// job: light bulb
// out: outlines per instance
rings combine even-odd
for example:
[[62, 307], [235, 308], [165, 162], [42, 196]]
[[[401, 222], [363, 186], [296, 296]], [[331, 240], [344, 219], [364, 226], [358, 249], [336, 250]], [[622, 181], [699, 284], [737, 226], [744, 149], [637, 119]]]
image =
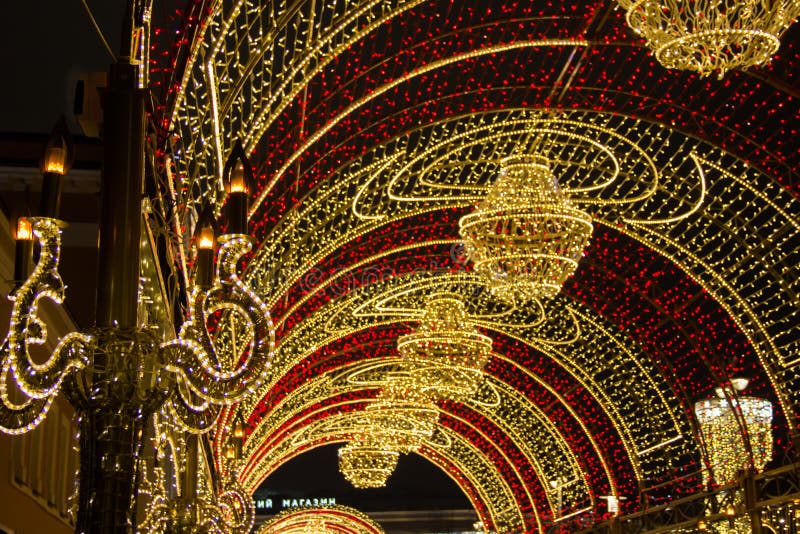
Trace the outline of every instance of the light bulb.
[[61, 175], [65, 174], [66, 153], [67, 153], [66, 149], [61, 146], [52, 146], [47, 148], [45, 153], [44, 172], [49, 173], [53, 173]]
[[33, 238], [32, 226], [29, 219], [25, 217], [21, 217], [17, 220], [16, 239], [19, 240], [32, 240]]
[[242, 163], [237, 163], [234, 167], [231, 173], [230, 184], [230, 193], [246, 193], [247, 189], [245, 183], [244, 172], [244, 168]]
[[197, 245], [199, 249], [212, 249], [214, 246], [214, 231], [212, 227], [206, 226], [201, 229]]

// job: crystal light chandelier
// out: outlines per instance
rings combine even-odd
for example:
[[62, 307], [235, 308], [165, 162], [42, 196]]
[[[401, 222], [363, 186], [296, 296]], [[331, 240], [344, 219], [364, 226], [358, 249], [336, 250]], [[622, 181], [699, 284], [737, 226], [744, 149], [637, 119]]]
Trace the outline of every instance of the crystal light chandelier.
[[[701, 427], [713, 479], [717, 484], [726, 485], [736, 481], [738, 473], [751, 468], [750, 455], [752, 452], [752, 468], [760, 472], [771, 458], [773, 444], [771, 428], [772, 420], [772, 406], [769, 400], [735, 394], [744, 390], [747, 385], [747, 379], [733, 379], [729, 388], [716, 388], [717, 398], [699, 400], [695, 405], [695, 412]], [[743, 438], [745, 428], [750, 450], [746, 448]], [[708, 473], [704, 473], [704, 481], [707, 486], [711, 479]]]
[[800, 3], [796, 0], [779, 0], [766, 2], [761, 0], [695, 0], [691, 2], [680, 0], [618, 0], [620, 6], [627, 10], [627, 22], [634, 31], [645, 38], [656, 58], [664, 67], [694, 71], [704, 76], [716, 71], [721, 79], [727, 70], [744, 68], [767, 63], [780, 46], [780, 37], [800, 14]]
[[357, 441], [376, 444], [383, 448], [406, 453], [416, 451], [423, 442], [432, 436], [439, 418], [439, 412], [428, 396], [419, 392], [419, 388], [414, 385], [415, 377], [392, 376], [387, 378], [378, 397], [363, 411], [363, 425], [356, 438]]
[[478, 332], [467, 317], [464, 303], [459, 297], [449, 294], [435, 293], [429, 297], [420, 325], [416, 331], [398, 338], [398, 350], [412, 369], [413, 387], [432, 398], [447, 398], [460, 401], [472, 396], [479, 386], [482, 379], [482, 370], [491, 357], [492, 339]]
[[359, 415], [351, 442], [339, 450], [339, 470], [356, 488], [383, 487], [396, 466], [399, 455], [417, 451], [424, 441], [432, 436], [438, 421], [439, 411], [428, 396], [419, 392], [414, 383], [415, 379], [407, 374], [396, 372], [386, 378], [379, 394]]
[[361, 489], [383, 487], [396, 467], [400, 452], [367, 443], [351, 442], [338, 450], [338, 462], [340, 473], [355, 487]]
[[573, 274], [592, 233], [593, 228], [590, 215], [574, 206], [559, 187], [546, 159], [540, 156], [510, 156], [502, 161], [500, 174], [485, 198], [473, 212], [461, 218], [459, 225], [466, 252], [494, 295], [509, 303], [523, 303], [535, 298], [551, 298], [559, 292], [567, 278]]

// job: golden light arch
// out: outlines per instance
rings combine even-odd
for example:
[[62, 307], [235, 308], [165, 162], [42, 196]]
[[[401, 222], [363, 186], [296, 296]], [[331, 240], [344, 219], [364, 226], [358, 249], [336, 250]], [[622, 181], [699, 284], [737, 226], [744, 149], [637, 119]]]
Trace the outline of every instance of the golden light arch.
[[[453, 245], [455, 233], [441, 230], [419, 243], [405, 243], [350, 259], [345, 255], [357, 241], [371, 238], [387, 227], [467, 208], [493, 178], [494, 161], [535, 134], [556, 154], [558, 177], [610, 236], [623, 235], [679, 270], [721, 308], [752, 350], [757, 372], [766, 377], [764, 391], [773, 397], [793, 430], [798, 409], [798, 284], [794, 267], [800, 248], [797, 201], [789, 186], [797, 173], [790, 153], [766, 134], [739, 132], [693, 100], [671, 103], [673, 116], [659, 116], [662, 85], [654, 81], [644, 91], [621, 82], [578, 76], [548, 80], [544, 87], [526, 87], [520, 81], [480, 88], [498, 100], [497, 109], [482, 109], [454, 115], [439, 110], [420, 125], [406, 126], [386, 138], [369, 137], [378, 128], [433, 101], [419, 86], [419, 80], [457, 65], [469, 76], [497, 58], [521, 58], [522, 64], [554, 66], [555, 72], [579, 72], [592, 58], [613, 52], [624, 58], [637, 56], [637, 48], [613, 32], [621, 17], [612, 14], [587, 26], [560, 12], [553, 16], [566, 30], [521, 11], [516, 19], [530, 25], [537, 38], [500, 37], [489, 32], [470, 46], [440, 46], [442, 57], [431, 57], [426, 46], [490, 24], [442, 29], [432, 22], [430, 35], [409, 46], [421, 54], [355, 96], [354, 105], [303, 107], [310, 130], [301, 126], [286, 135], [302, 149], [272, 153], [266, 143], [276, 138], [274, 129], [307, 90], [311, 96], [351, 48], [380, 33], [382, 27], [423, 14], [431, 2], [321, 1], [295, 2], [269, 10], [264, 3], [213, 4], [181, 82], [172, 122], [184, 137], [174, 184], [179, 208], [186, 210], [208, 197], [215, 201], [213, 169], [230, 148], [227, 141], [239, 134], [247, 140], [262, 171], [259, 206], [252, 212], [261, 246], [248, 268], [249, 283], [281, 313], [283, 361], [276, 366], [270, 387], [301, 360], [352, 332], [380, 328], [401, 319], [387, 315], [367, 321], [343, 308], [338, 315], [310, 312], [332, 290], [347, 295], [366, 268], [380, 274], [402, 253], [427, 255], [424, 263]], [[686, 404], [672, 378], [647, 359], [669, 351], [669, 346], [644, 347], [610, 316], [580, 301], [565, 299], [580, 324], [582, 356], [566, 355], [554, 328], [516, 328], [503, 318], [503, 334], [571, 365], [572, 372], [607, 410], [624, 437], [622, 446], [653, 470], [664, 469], [670, 447], [695, 451], [692, 422], [679, 415]], [[650, 386], [622, 394], [596, 364], [592, 344], [598, 342], [621, 360], [640, 362], [634, 369]], [[393, 92], [409, 97], [409, 103], [337, 137], [357, 113], [385, 104]], [[666, 414], [658, 432], [647, 433], [634, 422], [644, 414], [659, 414], [641, 400], [654, 391]], [[356, 87], [403, 53], [391, 52], [376, 63], [343, 79], [335, 91]], [[726, 379], [736, 365], [718, 365], [714, 354], [706, 354], [707, 392]], [[315, 164], [347, 142], [362, 143], [364, 150], [317, 170]], [[779, 86], [767, 83], [751, 90], [792, 111], [796, 106]], [[514, 91], [553, 99], [532, 101], [523, 106], [501, 100]], [[747, 94], [754, 82], [744, 74], [731, 76], [733, 86]], [[692, 317], [676, 317], [686, 339], [698, 325]], [[599, 94], [610, 96], [601, 103], [568, 99], [570, 95]], [[338, 254], [345, 260], [332, 271], [325, 259]], [[270, 214], [281, 202], [290, 206], [273, 221]], [[309, 28], [293, 34], [294, 42], [286, 46], [290, 28]], [[251, 411], [259, 401], [252, 398], [243, 407]], [[659, 71], [649, 65], [645, 70], [659, 80]], [[614, 103], [614, 97], [627, 97], [632, 103]], [[697, 124], [679, 117], [691, 114]], [[502, 17], [489, 21], [502, 27]], [[320, 272], [323, 279], [307, 285]], [[621, 363], [614, 372], [629, 371]]]
[[335, 506], [286, 510], [281, 512], [262, 525], [255, 533], [260, 534], [325, 534], [329, 532], [347, 534], [384, 534], [382, 527], [367, 515], [353, 508], [340, 505]]

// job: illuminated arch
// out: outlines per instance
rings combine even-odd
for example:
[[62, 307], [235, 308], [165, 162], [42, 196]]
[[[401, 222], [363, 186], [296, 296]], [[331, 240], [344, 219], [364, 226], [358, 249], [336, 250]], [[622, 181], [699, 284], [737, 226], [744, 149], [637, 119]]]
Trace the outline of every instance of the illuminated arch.
[[295, 509], [286, 510], [281, 512], [261, 526], [255, 533], [260, 534], [324, 534], [328, 532], [333, 532], [347, 534], [385, 534], [381, 526], [367, 515], [353, 508], [340, 505], [327, 507]]
[[[457, 251], [457, 222], [495, 176], [497, 159], [534, 134], [549, 148], [561, 185], [596, 218], [595, 236], [578, 270], [548, 311], [568, 309], [581, 333], [577, 338], [552, 321], [530, 328], [537, 311], [511, 313], [498, 322], [496, 304], [478, 300], [487, 316], [478, 324], [496, 338], [496, 357], [486, 371], [498, 389], [550, 391], [558, 408], [575, 414], [576, 425], [554, 433], [570, 450], [586, 436], [598, 458], [612, 458], [608, 478], [645, 486], [699, 464], [701, 454], [690, 404], [739, 372], [752, 376], [754, 393], [769, 398], [780, 409], [776, 425], [781, 437], [794, 437], [800, 398], [798, 309], [800, 236], [797, 178], [800, 156], [795, 118], [800, 115], [800, 97], [791, 85], [800, 66], [800, 40], [795, 27], [770, 68], [729, 75], [723, 83], [662, 70], [630, 36], [620, 12], [601, 2], [543, 5], [505, 1], [490, 13], [481, 2], [341, 0], [333, 2], [291, 2], [272, 11], [266, 2], [211, 3], [184, 64], [172, 66], [179, 80], [170, 123], [180, 133], [173, 186], [180, 224], [203, 198], [219, 203], [215, 172], [237, 134], [245, 138], [258, 164], [259, 184], [251, 223], [260, 248], [248, 265], [248, 281], [268, 302], [280, 328], [280, 347], [270, 386], [242, 405], [256, 431], [251, 440], [266, 440], [267, 399], [291, 404], [302, 391], [296, 376], [309, 377], [309, 368], [340, 369], [364, 359], [345, 345], [362, 335], [377, 354], [391, 354], [393, 338], [409, 329], [415, 315], [384, 309], [370, 317], [352, 303], [372, 290], [375, 298], [394, 294], [384, 280], [423, 269], [468, 275], [469, 267]], [[526, 398], [533, 410], [544, 411], [544, 392]], [[546, 364], [555, 370], [544, 379], [533, 371]], [[491, 409], [474, 405], [478, 417], [489, 420]], [[462, 418], [468, 406], [442, 406]], [[497, 417], [501, 428], [510, 429], [510, 418]], [[532, 506], [548, 510], [546, 495]], [[752, 102], [759, 103], [759, 114], [746, 111]], [[512, 445], [523, 440], [507, 430]], [[599, 488], [599, 476], [586, 485]]]

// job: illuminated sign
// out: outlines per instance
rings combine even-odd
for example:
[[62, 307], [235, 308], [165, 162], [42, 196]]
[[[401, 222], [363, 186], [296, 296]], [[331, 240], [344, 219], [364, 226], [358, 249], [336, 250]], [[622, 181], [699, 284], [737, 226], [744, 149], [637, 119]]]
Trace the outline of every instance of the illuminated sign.
[[318, 498], [284, 498], [272, 497], [268, 498], [255, 498], [254, 503], [258, 513], [264, 512], [269, 513], [278, 509], [311, 507], [328, 506], [336, 505], [336, 499], [332, 497]]

